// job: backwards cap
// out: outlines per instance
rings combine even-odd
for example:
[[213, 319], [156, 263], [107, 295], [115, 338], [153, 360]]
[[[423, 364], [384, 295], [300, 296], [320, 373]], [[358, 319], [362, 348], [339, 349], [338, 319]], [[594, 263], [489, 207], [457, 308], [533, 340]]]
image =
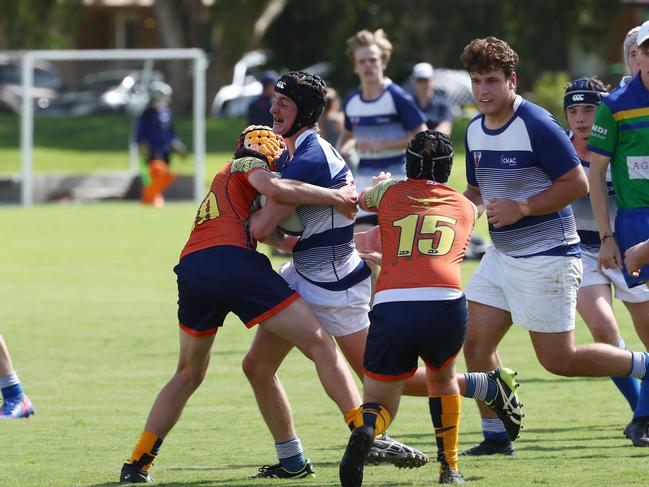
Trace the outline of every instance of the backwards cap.
[[299, 71], [294, 71], [283, 75], [275, 82], [275, 92], [285, 95], [295, 103], [297, 107], [297, 114], [294, 123], [287, 132], [281, 135], [285, 137], [290, 137], [304, 127], [309, 127], [315, 125], [324, 110], [326, 103], [326, 85], [322, 79], [317, 75]]
[[587, 105], [598, 106], [604, 97], [608, 95], [608, 91], [602, 82], [595, 78], [589, 78], [586, 77], [572, 80], [565, 89], [564, 102], [564, 110], [572, 106], [579, 105]]

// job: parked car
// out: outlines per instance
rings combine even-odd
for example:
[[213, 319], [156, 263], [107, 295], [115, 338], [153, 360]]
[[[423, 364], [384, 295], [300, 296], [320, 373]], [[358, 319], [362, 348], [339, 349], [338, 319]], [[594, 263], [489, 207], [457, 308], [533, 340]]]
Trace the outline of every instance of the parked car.
[[[234, 66], [232, 83], [224, 86], [219, 89], [213, 101], [211, 112], [212, 116], [222, 118], [246, 117], [249, 103], [262, 93], [262, 85], [255, 75], [259, 68], [267, 63], [269, 56], [268, 51], [258, 50], [245, 53]], [[311, 72], [325, 78], [332, 68], [331, 62], [321, 62], [302, 69], [302, 71]]]
[[[39, 61], [34, 64], [33, 84], [30, 95], [33, 100], [35, 111], [47, 110], [63, 88], [64, 84], [57, 70], [50, 63]], [[22, 68], [20, 62], [11, 61], [7, 62], [0, 61], [0, 111], [20, 112], [22, 108], [23, 91], [22, 82]]]
[[[470, 74], [465, 70], [461, 70], [442, 68], [434, 68], [433, 79], [435, 83], [435, 89], [443, 93], [449, 100], [452, 106], [453, 112], [456, 117], [465, 116], [473, 116], [475, 103], [472, 94]], [[412, 79], [408, 78], [403, 86], [405, 90], [414, 96], [415, 91], [412, 83]]]
[[137, 115], [142, 112], [149, 100], [149, 86], [152, 81], [164, 81], [164, 75], [157, 71], [112, 70], [108, 71], [88, 74], [82, 79], [79, 89], [62, 93], [46, 113], [50, 115], [56, 115], [85, 116], [97, 113], [125, 113], [131, 115]]
[[265, 64], [268, 59], [268, 55], [267, 51], [259, 50], [247, 52], [235, 65], [233, 73], [232, 83], [224, 86], [219, 89], [213, 101], [211, 112], [213, 116], [223, 118], [229, 118], [245, 116], [249, 103], [262, 93], [262, 85], [252, 73], [251, 69]]

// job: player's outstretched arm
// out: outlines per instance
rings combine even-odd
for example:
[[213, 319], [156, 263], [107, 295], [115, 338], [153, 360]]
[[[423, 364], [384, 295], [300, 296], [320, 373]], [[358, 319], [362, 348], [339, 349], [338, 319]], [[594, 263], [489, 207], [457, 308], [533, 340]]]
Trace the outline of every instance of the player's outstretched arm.
[[354, 241], [361, 257], [378, 265], [382, 265], [382, 251], [380, 235], [380, 226], [375, 226], [364, 232], [354, 232]]
[[294, 206], [302, 204], [313, 204], [332, 205], [349, 218], [355, 217], [358, 196], [354, 187], [348, 186], [338, 189], [331, 189], [313, 185], [296, 180], [278, 178], [267, 171], [256, 171], [248, 176], [249, 181], [257, 191], [265, 195], [270, 199], [280, 203]]
[[488, 220], [496, 229], [515, 223], [524, 217], [549, 214], [560, 210], [577, 199], [588, 194], [588, 181], [583, 168], [579, 164], [554, 181], [552, 185], [542, 192], [523, 201], [514, 201], [507, 198], [495, 198], [490, 201], [486, 208]]
[[476, 206], [477, 212], [477, 217], [483, 214], [485, 210], [483, 199], [479, 187], [468, 184], [467, 183], [467, 187], [463, 194], [468, 199]]
[[356, 143], [353, 133], [351, 131], [344, 129], [341, 133], [336, 144], [336, 150], [344, 157], [348, 156], [355, 147]]
[[288, 205], [269, 199], [265, 206], [251, 215], [249, 225], [250, 232], [253, 239], [263, 242], [270, 238], [275, 232], [279, 224], [290, 216], [295, 209], [295, 205]]
[[593, 211], [597, 224], [602, 245], [601, 245], [598, 257], [598, 264], [599, 268], [616, 268], [621, 266], [621, 254], [615, 240], [613, 231], [610, 224], [608, 202], [608, 191], [606, 181], [606, 176], [610, 161], [609, 157], [592, 151], [588, 178], [591, 203]]
[[639, 277], [641, 267], [645, 265], [649, 264], [649, 239], [648, 239], [627, 249], [625, 253], [625, 263], [628, 273], [635, 277]]

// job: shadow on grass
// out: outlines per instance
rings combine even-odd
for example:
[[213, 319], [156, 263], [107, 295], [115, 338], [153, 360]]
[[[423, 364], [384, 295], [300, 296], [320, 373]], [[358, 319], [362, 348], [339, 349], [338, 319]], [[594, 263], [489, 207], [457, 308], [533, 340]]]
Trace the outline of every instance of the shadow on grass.
[[520, 380], [521, 385], [532, 384], [536, 383], [545, 384], [560, 383], [564, 384], [567, 382], [573, 383], [576, 382], [593, 382], [593, 380], [600, 380], [605, 381], [611, 379], [608, 377], [574, 377], [552, 376], [553, 377], [541, 378], [538, 377], [534, 378], [526, 378], [522, 377]]
[[[155, 482], [155, 486], [160, 487], [182, 486], [187, 487], [211, 487], [223, 485], [242, 487], [267, 487], [270, 485], [268, 480], [241, 479], [232, 478], [221, 480], [195, 480], [184, 482]], [[293, 487], [332, 487], [341, 485], [337, 481], [327, 482], [323, 483], [313, 479], [306, 479], [302, 480], [291, 480], [290, 485]], [[395, 487], [400, 486], [412, 486], [416, 484], [410, 482], [398, 482], [388, 481], [382, 482], [372, 482], [373, 486]], [[77, 485], [77, 487], [116, 487], [125, 485], [115, 482], [111, 483], [104, 483], [88, 485]], [[470, 479], [479, 479], [482, 477], [473, 477]], [[208, 466], [205, 470], [212, 470]], [[198, 470], [194, 468], [191, 470]]]

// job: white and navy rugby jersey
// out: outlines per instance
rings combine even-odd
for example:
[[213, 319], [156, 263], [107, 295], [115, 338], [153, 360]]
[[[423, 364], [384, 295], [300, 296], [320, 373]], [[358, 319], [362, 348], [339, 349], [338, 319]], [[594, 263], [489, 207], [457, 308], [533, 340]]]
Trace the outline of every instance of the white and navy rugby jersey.
[[[336, 291], [347, 289], [368, 277], [370, 273], [369, 268], [357, 253], [353, 237], [354, 220], [348, 219], [332, 206], [320, 205], [299, 205], [296, 211], [305, 228], [303, 233], [293, 250], [293, 264], [298, 273], [311, 282], [323, 288]], [[298, 180], [326, 188], [340, 188], [353, 179], [350, 170], [342, 158], [328, 142], [318, 136], [314, 130], [307, 130], [296, 139], [296, 150], [291, 159], [282, 158], [278, 165], [283, 178]]]
[[[520, 201], [540, 193], [552, 185], [553, 181], [561, 177], [580, 163], [575, 150], [566, 134], [551, 114], [542, 108], [517, 96], [514, 105], [514, 117], [498, 130], [487, 129], [484, 124], [484, 115], [477, 116], [468, 125], [465, 139], [466, 151], [466, 170], [468, 183], [479, 187], [485, 206], [493, 199], [499, 197]], [[512, 257], [524, 257], [534, 255], [580, 255], [580, 250], [575, 221], [571, 207], [569, 205], [559, 211], [548, 215], [525, 217], [514, 224], [496, 229], [489, 224], [490, 235], [496, 249]]]
[[[598, 252], [601, 245], [598, 226], [592, 208], [592, 204], [589, 194], [575, 201], [571, 204], [575, 219], [576, 225], [582, 248], [587, 249], [594, 252]], [[611, 178], [610, 164], [606, 173], [606, 182], [608, 193], [608, 209], [611, 228], [614, 228], [614, 223], [617, 212], [617, 206]], [[580, 161], [587, 175], [589, 174], [590, 162], [582, 159]], [[572, 139], [573, 134], [568, 131], [568, 136]]]
[[[344, 125], [347, 130], [352, 131], [357, 142], [376, 140], [397, 139], [405, 136], [418, 126], [426, 121], [425, 117], [410, 94], [387, 78], [384, 90], [378, 98], [371, 100], [362, 99], [361, 89], [357, 89], [346, 98], [343, 105], [345, 117]], [[377, 172], [392, 165], [405, 164], [405, 148], [403, 149], [392, 149], [379, 152], [360, 153], [359, 169], [363, 168], [376, 169]]]

